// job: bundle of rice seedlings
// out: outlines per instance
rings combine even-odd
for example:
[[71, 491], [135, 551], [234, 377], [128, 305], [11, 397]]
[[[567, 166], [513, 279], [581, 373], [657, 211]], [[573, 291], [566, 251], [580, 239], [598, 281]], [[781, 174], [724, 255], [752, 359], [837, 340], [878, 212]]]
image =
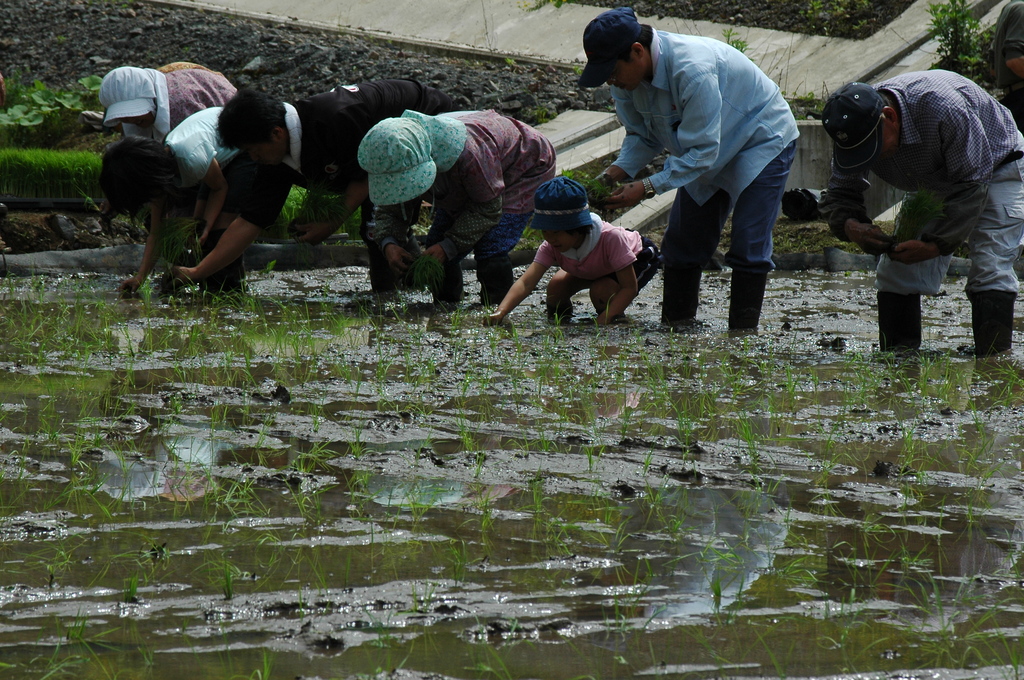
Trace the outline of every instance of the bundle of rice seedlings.
[[599, 181], [596, 176], [591, 176], [583, 172], [567, 170], [563, 171], [562, 175], [578, 182], [583, 186], [587, 193], [588, 201], [592, 208], [597, 208], [601, 207], [612, 192], [612, 188]]
[[332, 191], [323, 185], [312, 185], [307, 188], [299, 206], [295, 213], [294, 222], [301, 224], [335, 221], [341, 221], [347, 214], [343, 196]]
[[185, 266], [193, 266], [198, 263], [201, 248], [198, 241], [199, 233], [197, 221], [191, 218], [183, 217], [173, 217], [164, 219], [161, 226], [159, 244], [159, 256], [168, 263]]
[[895, 227], [892, 235], [895, 244], [918, 238], [921, 232], [929, 222], [942, 216], [944, 207], [941, 199], [932, 192], [923, 189], [907, 196], [901, 204], [895, 219]]
[[76, 198], [101, 196], [102, 192], [99, 186], [99, 177], [102, 164], [102, 158], [95, 153], [80, 151], [58, 151], [46, 149], [21, 149], [7, 148], [0, 150], [0, 192], [24, 198]]
[[[293, 187], [274, 225], [274, 229], [282, 235], [289, 233], [295, 235], [294, 225], [339, 220], [345, 216], [344, 196], [331, 191], [323, 185], [315, 185], [308, 188]], [[342, 225], [342, 230], [354, 238], [359, 236], [360, 210], [357, 208]]]
[[443, 264], [433, 257], [424, 254], [415, 259], [410, 265], [406, 273], [405, 280], [408, 287], [418, 290], [429, 290], [433, 293], [441, 289], [445, 275], [445, 269]]

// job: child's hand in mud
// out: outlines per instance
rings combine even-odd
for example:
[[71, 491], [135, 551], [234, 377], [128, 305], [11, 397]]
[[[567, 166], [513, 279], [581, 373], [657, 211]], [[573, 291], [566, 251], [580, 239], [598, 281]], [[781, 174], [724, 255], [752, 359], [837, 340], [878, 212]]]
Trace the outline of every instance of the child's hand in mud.
[[118, 292], [126, 296], [135, 294], [141, 286], [145, 278], [137, 274], [130, 278], [122, 281], [118, 288]]
[[502, 324], [506, 317], [505, 313], [499, 310], [495, 312], [484, 318], [483, 322], [485, 326], [496, 326]]

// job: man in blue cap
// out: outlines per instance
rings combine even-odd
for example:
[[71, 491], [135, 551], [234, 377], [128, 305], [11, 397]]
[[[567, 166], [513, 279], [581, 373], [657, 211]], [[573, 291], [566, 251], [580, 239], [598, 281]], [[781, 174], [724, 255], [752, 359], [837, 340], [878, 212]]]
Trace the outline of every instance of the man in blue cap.
[[[820, 208], [837, 238], [857, 243], [866, 252], [880, 255], [876, 276], [880, 346], [883, 351], [917, 349], [921, 342], [921, 296], [938, 294], [954, 250], [966, 240], [972, 261], [966, 288], [971, 305], [976, 354], [982, 357], [1011, 349], [1014, 305], [1019, 285], [1013, 264], [1019, 254], [1024, 230], [1024, 141], [1009, 111], [973, 82], [957, 74], [940, 70], [902, 74], [873, 86], [863, 83], [849, 83], [832, 94], [824, 106], [822, 122], [834, 143], [831, 178]], [[942, 215], [926, 224], [915, 238], [898, 243], [871, 223], [864, 201], [868, 170], [895, 187], [907, 191], [929, 190], [943, 201]]]
[[[649, 25], [639, 23], [631, 7], [605, 11], [589, 23], [583, 35], [588, 62], [578, 82], [585, 88], [609, 83], [618, 115], [627, 133], [618, 159], [604, 172], [610, 182], [629, 181], [615, 188], [607, 204], [611, 208], [627, 208], [663, 192], [677, 190], [661, 247], [664, 259], [663, 322], [674, 325], [694, 320], [698, 306], [701, 272], [717, 248], [727, 216], [732, 212], [732, 238], [725, 262], [733, 268], [728, 326], [733, 329], [752, 329], [758, 326], [768, 271], [772, 271], [772, 232], [794, 154], [797, 131], [795, 120], [777, 85], [738, 50], [718, 40], [653, 30]], [[662, 170], [640, 180], [634, 179], [663, 149], [670, 154]]]

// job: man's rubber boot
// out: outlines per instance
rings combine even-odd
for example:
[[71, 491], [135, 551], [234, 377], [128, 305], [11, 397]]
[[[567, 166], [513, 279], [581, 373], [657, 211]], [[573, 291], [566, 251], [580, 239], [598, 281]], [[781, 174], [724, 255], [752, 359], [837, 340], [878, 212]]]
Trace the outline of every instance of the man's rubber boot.
[[975, 343], [975, 355], [981, 357], [1007, 352], [1012, 346], [1012, 327], [1016, 294], [1004, 291], [983, 291], [968, 294], [972, 307], [972, 326]]
[[439, 289], [433, 292], [434, 303], [455, 304], [460, 302], [462, 298], [463, 288], [463, 282], [462, 271], [460, 262], [455, 262], [449, 261], [444, 263], [444, 278]]
[[699, 292], [702, 269], [698, 267], [672, 268], [666, 267], [663, 271], [663, 284], [662, 323], [673, 326], [692, 323], [695, 319], [699, 301]]
[[741, 330], [756, 329], [759, 322], [767, 279], [767, 273], [752, 273], [733, 270], [728, 321], [730, 330]]
[[477, 259], [476, 264], [476, 275], [481, 287], [480, 294], [481, 302], [486, 306], [498, 305], [503, 299], [513, 284], [514, 280], [510, 257], [506, 254], [484, 259]]
[[916, 294], [905, 295], [881, 291], [877, 293], [878, 311], [879, 343], [881, 351], [894, 352], [920, 349], [922, 329], [920, 295]]

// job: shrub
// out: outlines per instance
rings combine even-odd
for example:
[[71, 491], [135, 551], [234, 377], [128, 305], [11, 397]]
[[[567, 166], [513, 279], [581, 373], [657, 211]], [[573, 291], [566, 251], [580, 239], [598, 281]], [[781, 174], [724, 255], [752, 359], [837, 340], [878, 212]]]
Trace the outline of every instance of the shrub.
[[931, 29], [938, 43], [937, 53], [939, 58], [933, 67], [953, 71], [978, 82], [984, 82], [988, 77], [987, 46], [983, 39], [980, 23], [973, 15], [971, 4], [966, 0], [949, 0], [945, 3], [929, 5], [928, 13], [932, 16]]

